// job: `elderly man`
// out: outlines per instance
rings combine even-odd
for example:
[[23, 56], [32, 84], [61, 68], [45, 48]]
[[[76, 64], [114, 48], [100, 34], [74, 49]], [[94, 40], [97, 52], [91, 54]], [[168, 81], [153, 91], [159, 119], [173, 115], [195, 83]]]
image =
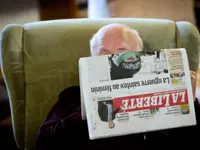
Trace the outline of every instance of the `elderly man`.
[[[36, 143], [38, 150], [42, 150], [53, 149], [57, 150], [60, 149], [71, 149], [98, 150], [113, 149], [117, 150], [126, 149], [126, 150], [133, 149], [143, 149], [146, 144], [144, 142], [153, 140], [155, 144], [155, 141], [163, 142], [164, 143], [169, 144], [170, 133], [167, 137], [163, 132], [157, 132], [147, 133], [147, 140], [144, 140], [143, 134], [136, 134], [124, 136], [109, 138], [94, 140], [89, 140], [87, 124], [87, 120], [82, 120], [80, 102], [80, 91], [79, 87], [69, 87], [60, 93], [58, 102], [54, 105], [47, 117], [44, 124], [40, 128]], [[103, 27], [94, 35], [90, 42], [91, 52], [92, 56], [121, 53], [121, 52], [140, 51], [143, 49], [143, 43], [138, 33], [134, 30], [124, 25], [118, 24], [111, 24]], [[196, 132], [192, 129], [190, 129], [191, 135]], [[156, 143], [156, 145], [153, 146], [155, 150], [158, 147]], [[180, 139], [176, 139], [178, 144], [178, 140], [182, 142], [181, 136]], [[150, 145], [146, 146], [149, 150]], [[186, 134], [183, 138], [187, 137]], [[182, 132], [185, 132], [184, 128]], [[200, 108], [197, 109], [200, 111]], [[151, 144], [151, 142], [148, 143]]]

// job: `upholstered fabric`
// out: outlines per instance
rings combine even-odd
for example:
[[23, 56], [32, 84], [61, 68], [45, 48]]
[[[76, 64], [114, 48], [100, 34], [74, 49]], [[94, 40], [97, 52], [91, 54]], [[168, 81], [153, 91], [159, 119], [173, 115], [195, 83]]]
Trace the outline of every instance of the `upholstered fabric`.
[[190, 70], [197, 72], [198, 68], [199, 60], [199, 53], [200, 47], [199, 43], [200, 43], [199, 33], [196, 27], [195, 27], [191, 24], [187, 22], [184, 22], [180, 21], [182, 22], [176, 22], [177, 30], [177, 47], [184, 48], [186, 48], [188, 57], [189, 59]]
[[25, 102], [25, 83], [24, 74], [23, 53], [23, 44], [22, 46], [23, 40], [23, 27], [19, 25], [9, 25], [3, 29], [1, 33], [0, 50], [1, 48], [1, 62], [3, 75], [7, 86], [10, 102], [12, 116], [12, 120], [14, 132], [15, 139], [17, 140], [17, 144], [21, 147], [24, 143], [25, 115], [25, 108], [24, 110]]
[[22, 26], [18, 25], [10, 25], [4, 28], [1, 34], [1, 54], [3, 74], [5, 79], [9, 94], [11, 105], [13, 126], [16, 142], [20, 148], [35, 149], [35, 141], [39, 127], [42, 125], [47, 114], [58, 99], [58, 95], [63, 89], [72, 85], [79, 85], [78, 70], [78, 61], [81, 56], [90, 56], [89, 49], [89, 41], [95, 32], [104, 25], [115, 22], [120, 23], [124, 23], [138, 31], [144, 43], [144, 50], [153, 50], [165, 48], [186, 47], [189, 56], [190, 68], [195, 71], [197, 70], [199, 50], [200, 41], [199, 40], [199, 34], [193, 25], [185, 22], [174, 22], [169, 20], [149, 19], [124, 19], [115, 18], [111, 19], [103, 19], [95, 20], [85, 19], [61, 20], [38, 22], [26, 24]]

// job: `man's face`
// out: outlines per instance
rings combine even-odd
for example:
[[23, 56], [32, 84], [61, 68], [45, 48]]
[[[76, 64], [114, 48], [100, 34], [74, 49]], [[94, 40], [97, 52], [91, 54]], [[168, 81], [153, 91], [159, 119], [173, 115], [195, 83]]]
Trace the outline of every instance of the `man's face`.
[[131, 29], [123, 26], [117, 25], [113, 25], [113, 26], [106, 29], [101, 32], [99, 32], [97, 36], [100, 44], [99, 45], [97, 52], [98, 52], [97, 55], [103, 55], [120, 53], [125, 52], [133, 52], [140, 51], [141, 46], [141, 42], [142, 43], [138, 34]]
[[100, 55], [102, 55], [115, 54], [125, 52], [130, 52], [130, 50], [124, 48], [120, 48], [108, 50], [109, 49], [102, 48], [101, 53], [100, 51]]
[[[93, 56], [115, 54], [129, 52], [138, 52], [142, 50], [143, 45], [142, 41], [137, 32], [137, 31], [131, 29], [124, 26], [118, 25], [111, 25], [111, 26], [100, 29], [99, 31], [94, 37], [91, 43], [92, 50], [92, 54]], [[116, 65], [116, 67], [120, 69], [125, 70], [127, 74], [126, 77], [131, 76], [140, 70], [141, 66], [141, 62], [140, 57], [133, 57], [131, 56], [127, 59], [123, 59], [120, 64]]]
[[[129, 41], [120, 41], [120, 38], [118, 37], [112, 37], [111, 39], [110, 35], [105, 35], [104, 40], [103, 38], [102, 42], [103, 40], [102, 45], [100, 48], [100, 52], [99, 55], [115, 54], [119, 53], [128, 52], [134, 51], [134, 50], [130, 50], [129, 47]], [[135, 44], [135, 50], [136, 48], [137, 44]]]

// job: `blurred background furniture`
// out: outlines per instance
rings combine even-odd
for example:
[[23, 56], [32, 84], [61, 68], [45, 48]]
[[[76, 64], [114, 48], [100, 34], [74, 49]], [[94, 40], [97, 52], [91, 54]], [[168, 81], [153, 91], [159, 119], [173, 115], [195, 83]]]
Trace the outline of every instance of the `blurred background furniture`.
[[200, 28], [200, 0], [193, 0], [194, 4], [194, 14], [196, 21], [196, 25], [199, 30]]
[[0, 29], [1, 31], [5, 25], [13, 23], [22, 24], [23, 24], [36, 21], [47, 20], [58, 19], [79, 18], [87, 18], [87, 0], [2, 0], [4, 1], [0, 1]]
[[197, 72], [200, 43], [199, 34], [195, 26], [187, 22], [176, 22], [168, 20], [156, 19], [117, 18], [113, 18], [111, 19], [80, 19], [64, 20], [46, 21], [33, 23], [29, 23], [24, 25], [8, 25], [2, 30], [0, 47], [1, 51], [2, 67], [9, 94], [12, 112], [12, 124], [17, 145], [22, 149], [30, 150], [35, 149], [35, 142], [38, 130], [39, 129], [51, 108], [56, 102], [58, 98], [58, 94], [66, 87], [79, 84], [78, 71], [78, 61], [80, 57], [89, 56], [89, 40], [98, 29], [107, 24], [112, 23], [123, 23], [137, 30], [140, 34], [144, 42], [144, 49], [148, 50], [152, 50], [164, 48], [185, 47], [188, 53], [190, 69]]
[[39, 0], [39, 4], [40, 20], [50, 20], [72, 18], [78, 18], [78, 9], [77, 0], [55, 0], [57, 1], [51, 0]]
[[[187, 21], [195, 25], [196, 23], [195, 17], [194, 15], [194, 0], [88, 0], [88, 18], [125, 18], [152, 18], [167, 19], [175, 21]], [[195, 0], [195, 1], [199, 1], [200, 0]]]

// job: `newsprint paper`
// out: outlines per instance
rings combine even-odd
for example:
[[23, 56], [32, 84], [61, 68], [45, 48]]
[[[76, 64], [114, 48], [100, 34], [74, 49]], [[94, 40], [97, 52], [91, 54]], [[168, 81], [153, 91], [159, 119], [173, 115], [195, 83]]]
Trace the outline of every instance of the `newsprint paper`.
[[184, 48], [178, 49], [165, 49], [149, 52], [128, 52], [110, 55], [80, 58], [79, 63], [81, 95], [82, 111], [82, 118], [87, 120], [90, 139], [94, 139], [110, 137], [151, 131], [165, 129], [196, 125], [196, 121], [191, 83], [187, 54]]

